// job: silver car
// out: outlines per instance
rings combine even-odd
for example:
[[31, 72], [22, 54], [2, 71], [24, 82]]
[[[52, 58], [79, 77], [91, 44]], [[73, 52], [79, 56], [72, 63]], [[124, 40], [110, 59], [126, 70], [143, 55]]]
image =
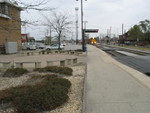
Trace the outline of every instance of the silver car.
[[[59, 44], [53, 44], [49, 46], [46, 46], [46, 50], [55, 50], [59, 49]], [[64, 47], [63, 45], [60, 45], [60, 48], [61, 50], [65, 48]]]

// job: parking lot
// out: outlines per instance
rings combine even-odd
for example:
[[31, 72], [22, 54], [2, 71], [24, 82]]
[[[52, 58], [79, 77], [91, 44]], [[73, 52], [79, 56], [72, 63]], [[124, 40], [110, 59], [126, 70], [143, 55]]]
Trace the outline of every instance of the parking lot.
[[[41, 67], [43, 67], [47, 66], [47, 61], [51, 61], [64, 60], [70, 58], [78, 58], [78, 61], [83, 61], [84, 58], [76, 55], [62, 54], [39, 54], [38, 52], [42, 50], [34, 50], [30, 51], [24, 50], [26, 51], [21, 51], [16, 54], [4, 55], [0, 55], [0, 62], [11, 62], [12, 65], [15, 66], [16, 66], [15, 62], [41, 62]], [[65, 50], [72, 50], [81, 49], [81, 45], [72, 45], [70, 44], [65, 46]], [[35, 64], [33, 63], [25, 63], [27, 64], [22, 64], [24, 65], [23, 67], [31, 69], [32, 67], [33, 69]], [[29, 52], [33, 52], [33, 55], [28, 56], [27, 53]], [[2, 64], [0, 63], [0, 68], [2, 68]], [[58, 65], [57, 63], [53, 65]]]

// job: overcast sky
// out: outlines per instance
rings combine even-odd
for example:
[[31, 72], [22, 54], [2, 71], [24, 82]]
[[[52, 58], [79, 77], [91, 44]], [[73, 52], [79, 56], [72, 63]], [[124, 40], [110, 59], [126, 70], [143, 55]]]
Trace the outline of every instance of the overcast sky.
[[[107, 30], [111, 28], [111, 33], [117, 35], [121, 34], [122, 29], [122, 23], [124, 26], [124, 31], [125, 31], [129, 30], [132, 26], [139, 23], [139, 21], [145, 20], [146, 19], [150, 19], [150, 0], [89, 0], [85, 1], [83, 0], [84, 12], [84, 20], [89, 22], [86, 25], [87, 28], [90, 28], [99, 29], [99, 33], [94, 34], [90, 34], [90, 36], [98, 36], [101, 34], [107, 34]], [[45, 6], [53, 8], [58, 8], [59, 10], [63, 10], [71, 15], [72, 22], [73, 21], [75, 21], [76, 15], [75, 11], [75, 7], [79, 7], [79, 11], [78, 12], [80, 16], [80, 1], [81, 0], [75, 1], [77, 0], [50, 0], [50, 2]], [[45, 28], [41, 27], [36, 27], [32, 26], [30, 27], [26, 26], [26, 31], [25, 28], [21, 31], [23, 32], [30, 33], [30, 36], [32, 36], [36, 38], [37, 39], [41, 39], [45, 34], [46, 33]], [[31, 21], [34, 21], [39, 20], [37, 21], [42, 21], [42, 18], [40, 13], [36, 11], [30, 11], [29, 9], [27, 13], [27, 11], [23, 11], [21, 15], [22, 20], [27, 19]], [[74, 30], [74, 38], [75, 36], [75, 28]], [[79, 18], [79, 23], [80, 21], [80, 17]], [[27, 0], [23, 0], [21, 1], [25, 1]], [[80, 27], [80, 22], [79, 25]]]

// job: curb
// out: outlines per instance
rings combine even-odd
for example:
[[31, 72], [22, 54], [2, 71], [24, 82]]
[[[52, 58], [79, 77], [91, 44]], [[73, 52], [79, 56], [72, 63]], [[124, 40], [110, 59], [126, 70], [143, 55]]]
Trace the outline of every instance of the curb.
[[81, 113], [86, 113], [86, 100], [87, 86], [87, 65], [86, 63], [86, 68], [85, 72], [86, 72], [84, 77], [83, 84], [83, 93], [82, 98], [83, 104], [82, 105], [82, 109]]

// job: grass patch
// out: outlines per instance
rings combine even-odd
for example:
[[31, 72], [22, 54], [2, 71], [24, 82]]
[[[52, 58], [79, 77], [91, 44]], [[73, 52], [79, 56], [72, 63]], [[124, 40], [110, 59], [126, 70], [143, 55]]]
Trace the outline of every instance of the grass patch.
[[124, 46], [120, 46], [122, 47], [134, 49], [147, 51], [150, 51], [150, 48], [143, 47], [137, 46], [132, 46], [122, 45]]
[[47, 66], [49, 67], [42, 68], [38, 68], [33, 71], [44, 72], [52, 72], [62, 74], [68, 75], [72, 75], [73, 70], [72, 69], [68, 67], [64, 67], [52, 66]]
[[[41, 76], [42, 77], [40, 78], [44, 78], [40, 83], [33, 85], [27, 85], [15, 87], [9, 88], [5, 90], [0, 91], [0, 102], [6, 103], [11, 102], [14, 107], [16, 108], [16, 112], [19, 113], [35, 113], [48, 110], [49, 111], [54, 109], [59, 106], [60, 106], [66, 102], [67, 102], [68, 98], [68, 91], [71, 85], [70, 81], [69, 81], [66, 79], [58, 77], [54, 75], [47, 75], [45, 76]], [[39, 79], [40, 77], [40, 76], [37, 77], [33, 77], [32, 79]]]
[[18, 77], [23, 75], [24, 74], [28, 73], [27, 69], [21, 68], [10, 68], [12, 69], [8, 69], [4, 72], [3, 77]]

